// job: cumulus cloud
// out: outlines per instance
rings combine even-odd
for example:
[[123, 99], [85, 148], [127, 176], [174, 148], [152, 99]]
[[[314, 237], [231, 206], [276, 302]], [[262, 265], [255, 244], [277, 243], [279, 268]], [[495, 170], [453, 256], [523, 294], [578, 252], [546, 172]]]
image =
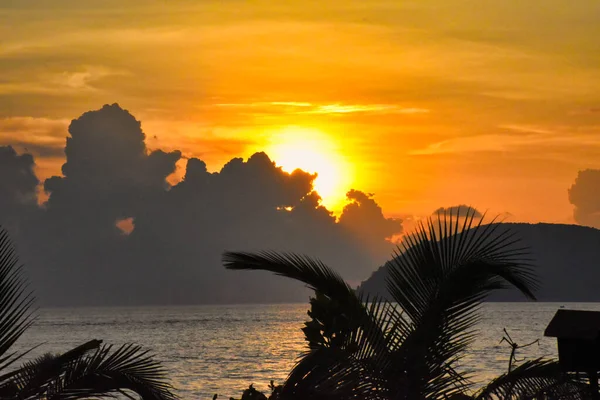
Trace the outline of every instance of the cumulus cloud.
[[432, 213], [432, 216], [437, 217], [438, 215], [457, 216], [465, 217], [468, 214], [473, 216], [473, 218], [482, 218], [483, 214], [476, 209], [470, 206], [462, 204], [462, 205], [453, 206], [449, 207], [441, 207], [436, 210]]
[[360, 241], [369, 245], [368, 248], [372, 250], [374, 256], [383, 253], [387, 255], [385, 251], [388, 247], [388, 243], [383, 239], [390, 239], [394, 236], [402, 233], [402, 220], [395, 218], [385, 218], [382, 209], [375, 201], [372, 194], [367, 194], [357, 190], [352, 190], [348, 192], [347, 197], [350, 202], [344, 208], [339, 220], [339, 224], [350, 232]]
[[388, 239], [402, 231], [401, 220], [386, 218], [372, 196], [354, 189], [347, 194], [349, 202], [338, 219], [322, 205], [320, 197], [312, 188], [316, 175], [299, 170], [288, 174], [270, 160], [267, 154], [258, 152], [247, 159], [233, 158], [217, 172], [208, 172], [205, 162], [198, 158], [188, 158], [182, 180], [172, 186], [167, 178], [183, 160], [179, 151], [148, 150], [140, 121], [114, 103], [86, 113], [70, 123], [61, 176], [53, 176], [43, 183], [49, 200], [40, 208], [30, 204], [38, 182], [33, 171], [34, 160], [31, 155], [19, 155], [8, 146], [0, 154], [0, 160], [11, 167], [2, 169], [5, 198], [14, 198], [10, 208], [28, 199], [28, 208], [18, 219], [26, 222], [17, 237], [41, 300], [46, 304], [63, 305], [86, 304], [174, 304], [234, 302], [294, 301], [305, 299], [306, 289], [296, 283], [264, 273], [248, 274], [223, 270], [220, 260], [223, 250], [271, 250], [300, 252], [318, 257], [335, 268], [351, 282], [359, 282], [388, 258], [393, 246]]
[[[21, 237], [27, 237], [32, 220], [38, 216], [39, 210], [37, 202], [37, 191], [39, 182], [34, 171], [35, 165], [33, 156], [26, 154], [19, 155], [12, 146], [0, 146], [0, 223], [14, 238]], [[19, 245], [19, 251], [26, 251], [28, 247]]]
[[18, 155], [16, 151], [10, 146], [0, 147], [0, 201], [3, 208], [19, 204], [35, 202], [35, 198], [36, 188], [39, 182], [34, 172], [34, 162], [33, 157], [29, 154]]
[[574, 215], [575, 221], [580, 224], [600, 228], [600, 196], [597, 194], [600, 193], [600, 170], [594, 169], [579, 171], [574, 183], [568, 191], [569, 199], [570, 203], [575, 206]]
[[0, 220], [12, 231], [18, 231], [20, 226], [29, 215], [37, 206], [37, 187], [39, 182], [34, 171], [35, 164], [32, 156], [28, 154], [19, 155], [11, 146], [0, 147]]
[[86, 113], [71, 123], [65, 149], [66, 161], [62, 167], [63, 176], [55, 176], [45, 180], [44, 189], [50, 195], [46, 206], [50, 212], [68, 206], [68, 213], [80, 212], [87, 215], [93, 210], [96, 215], [107, 213], [113, 218], [129, 217], [142, 198], [146, 202], [159, 195], [169, 186], [165, 178], [175, 171], [175, 165], [182, 155], [177, 151], [167, 153], [160, 150], [149, 152], [144, 142], [145, 136], [138, 121], [128, 112], [115, 104], [104, 106], [101, 110]]

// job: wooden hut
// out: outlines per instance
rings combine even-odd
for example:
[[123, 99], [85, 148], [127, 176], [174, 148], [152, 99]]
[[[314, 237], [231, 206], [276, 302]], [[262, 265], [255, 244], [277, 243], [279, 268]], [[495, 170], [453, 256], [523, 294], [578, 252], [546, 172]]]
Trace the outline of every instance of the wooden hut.
[[565, 371], [576, 372], [584, 372], [588, 374], [590, 382], [590, 388], [594, 399], [599, 399], [598, 392], [598, 377], [597, 373], [600, 369], [600, 312], [575, 310], [559, 309], [545, 330], [544, 336], [557, 338], [559, 358], [559, 364]]

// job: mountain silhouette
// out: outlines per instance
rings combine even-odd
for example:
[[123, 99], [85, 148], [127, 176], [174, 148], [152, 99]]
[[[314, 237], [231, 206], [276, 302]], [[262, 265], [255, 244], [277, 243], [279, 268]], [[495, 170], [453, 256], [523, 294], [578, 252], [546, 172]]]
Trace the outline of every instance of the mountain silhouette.
[[[522, 240], [521, 244], [529, 247], [531, 258], [536, 268], [540, 283], [540, 287], [536, 293], [538, 301], [559, 302], [593, 302], [600, 301], [600, 230], [593, 228], [575, 225], [539, 223], [535, 224], [519, 223], [507, 223], [506, 226]], [[387, 295], [386, 285], [387, 267], [383, 265], [361, 284], [360, 289], [365, 292], [370, 294]], [[500, 291], [488, 299], [492, 301], [521, 301], [525, 299], [515, 291]]]

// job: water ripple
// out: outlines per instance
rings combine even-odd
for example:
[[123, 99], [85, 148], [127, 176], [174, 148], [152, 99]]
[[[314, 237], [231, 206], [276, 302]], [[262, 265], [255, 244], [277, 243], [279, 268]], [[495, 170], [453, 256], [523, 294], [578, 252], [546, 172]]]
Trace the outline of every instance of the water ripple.
[[[46, 351], [61, 352], [93, 338], [98, 338], [117, 345], [128, 342], [135, 342], [150, 348], [165, 365], [182, 399], [210, 399], [215, 392], [221, 397], [238, 396], [252, 382], [259, 390], [268, 391], [268, 381], [282, 382], [301, 353], [305, 350], [301, 328], [306, 318], [307, 304], [279, 305], [207, 306], [180, 307], [48, 309], [42, 311], [38, 323], [27, 332], [17, 345], [21, 350], [42, 342], [47, 343], [29, 356], [34, 357]], [[473, 372], [478, 381], [482, 382], [506, 370], [510, 349], [505, 343], [499, 344], [506, 327], [513, 339], [522, 344], [540, 339], [539, 345], [530, 346], [519, 353], [519, 357], [556, 356], [555, 340], [543, 337], [543, 331], [559, 305], [548, 303], [492, 303], [484, 305], [480, 334], [462, 363], [462, 369]], [[600, 310], [600, 304], [569, 304], [570, 308]]]

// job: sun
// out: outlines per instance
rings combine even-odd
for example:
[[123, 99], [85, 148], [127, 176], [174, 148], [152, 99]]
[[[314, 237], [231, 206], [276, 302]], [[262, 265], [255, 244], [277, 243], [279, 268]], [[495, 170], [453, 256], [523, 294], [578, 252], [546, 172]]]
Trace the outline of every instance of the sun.
[[340, 150], [340, 146], [329, 136], [317, 129], [291, 126], [274, 132], [270, 139], [266, 152], [272, 160], [286, 172], [291, 172], [298, 168], [310, 173], [317, 173], [317, 177], [314, 182], [314, 188], [322, 198], [322, 203], [329, 209], [335, 212], [340, 211], [346, 201], [346, 192], [351, 188], [353, 177], [351, 165], [345, 158]]

